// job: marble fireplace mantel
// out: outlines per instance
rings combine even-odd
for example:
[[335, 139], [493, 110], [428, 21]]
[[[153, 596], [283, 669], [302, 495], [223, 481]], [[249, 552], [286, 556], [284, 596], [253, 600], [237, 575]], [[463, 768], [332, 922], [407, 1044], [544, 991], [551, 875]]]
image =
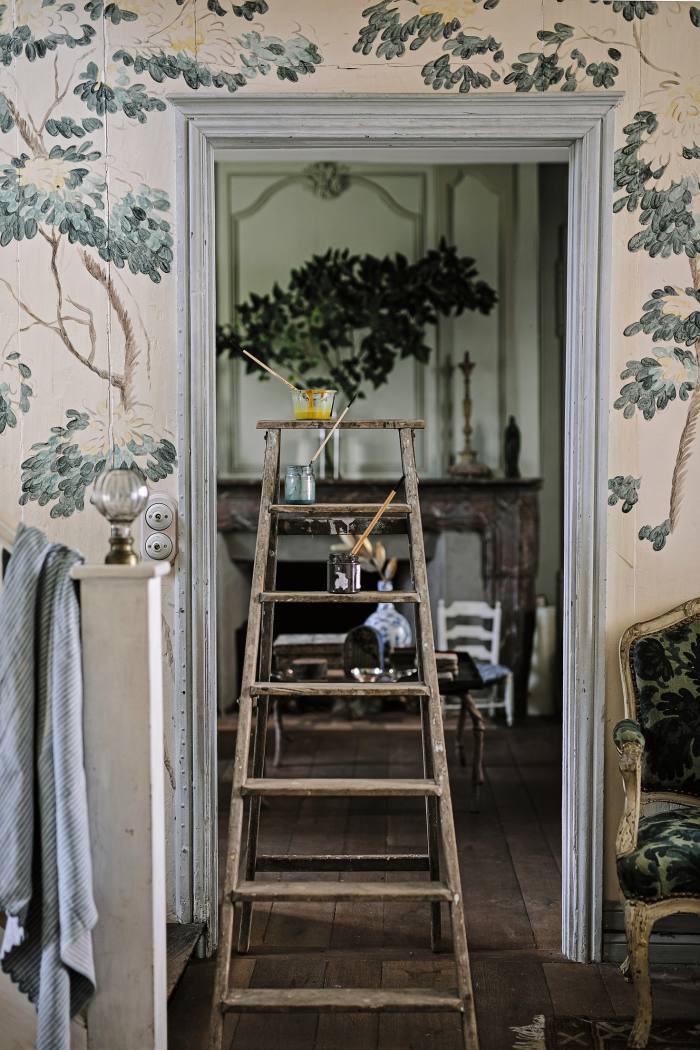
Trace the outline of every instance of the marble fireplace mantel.
[[[447, 477], [422, 479], [420, 483], [421, 511], [424, 531], [429, 534], [446, 532], [477, 533], [481, 540], [481, 568], [485, 598], [491, 603], [500, 600], [503, 610], [502, 661], [514, 670], [516, 690], [516, 709], [520, 714], [526, 711], [527, 682], [534, 620], [539, 540], [539, 514], [538, 497], [542, 479], [471, 479]], [[257, 533], [260, 480], [222, 480], [218, 484], [218, 528], [220, 533]], [[385, 480], [329, 480], [317, 482], [317, 502], [381, 502], [395, 482], [396, 478]]]

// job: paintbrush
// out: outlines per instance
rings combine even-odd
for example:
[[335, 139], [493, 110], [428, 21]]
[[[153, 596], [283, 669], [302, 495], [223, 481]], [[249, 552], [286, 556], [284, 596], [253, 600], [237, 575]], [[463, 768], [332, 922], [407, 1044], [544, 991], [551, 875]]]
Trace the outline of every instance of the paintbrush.
[[245, 349], [242, 349], [242, 352], [255, 363], [274, 377], [281, 381], [293, 391], [297, 391], [300, 390], [262, 361], [257, 358], [251, 353]]
[[309, 463], [309, 467], [311, 467], [322, 451], [342, 421], [352, 405], [357, 395], [355, 395], [338, 418], [333, 426], [323, 441], [319, 446]]
[[357, 555], [371, 532], [383, 515], [395, 497], [400, 486], [404, 480], [405, 475], [403, 475], [394, 488], [393, 488], [384, 502], [378, 510], [366, 529], [354, 546], [351, 551], [351, 555]]

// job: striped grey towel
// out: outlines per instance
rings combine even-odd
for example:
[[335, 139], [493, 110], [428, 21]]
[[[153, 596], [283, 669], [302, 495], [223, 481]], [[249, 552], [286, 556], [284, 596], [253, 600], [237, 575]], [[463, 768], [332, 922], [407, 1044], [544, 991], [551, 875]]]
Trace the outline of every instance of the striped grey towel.
[[82, 560], [80, 555], [59, 544], [51, 544], [40, 531], [20, 525], [0, 597], [0, 909], [15, 918], [1, 965], [38, 1008], [37, 1050], [70, 1050], [70, 1019], [87, 1004], [95, 988], [91, 931], [97, 919], [93, 896], [82, 735], [82, 680], [79, 605], [69, 570]]

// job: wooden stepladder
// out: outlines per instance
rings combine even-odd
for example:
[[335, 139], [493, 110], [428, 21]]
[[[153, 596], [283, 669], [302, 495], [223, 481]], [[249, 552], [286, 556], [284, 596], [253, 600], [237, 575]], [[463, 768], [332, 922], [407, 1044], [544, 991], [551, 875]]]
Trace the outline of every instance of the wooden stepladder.
[[[465, 1050], [479, 1050], [434, 647], [413, 441], [414, 430], [425, 427], [421, 420], [343, 420], [342, 429], [398, 429], [407, 502], [392, 504], [386, 515], [407, 530], [414, 590], [382, 593], [381, 601], [414, 604], [418, 679], [417, 683], [271, 682], [274, 607], [276, 603], [334, 602], [377, 603], [377, 593], [280, 592], [275, 590], [278, 533], [294, 531], [294, 522], [313, 521], [316, 533], [335, 519], [352, 519], [354, 532], [370, 521], [379, 504], [338, 504], [286, 505], [278, 502], [281, 430], [318, 428], [324, 425], [315, 421], [260, 421], [257, 427], [267, 431], [260, 510], [239, 710], [220, 939], [210, 1033], [210, 1050], [221, 1050], [225, 1012], [321, 1011], [453, 1012], [460, 1016]], [[417, 988], [391, 989], [331, 988], [229, 988], [235, 919], [238, 912], [237, 949], [244, 954], [249, 948], [253, 902], [355, 901], [424, 901], [430, 905], [432, 948], [439, 948], [442, 903], [449, 907], [457, 981], [456, 991]], [[336, 698], [358, 696], [412, 696], [420, 699], [424, 777], [419, 779], [290, 779], [264, 777], [269, 700], [287, 696]], [[426, 805], [427, 850], [421, 854], [264, 855], [257, 852], [262, 797], [275, 796], [322, 796], [423, 797]], [[425, 881], [303, 881], [303, 872], [340, 872], [426, 871]], [[265, 877], [272, 873], [300, 873], [299, 881]]]

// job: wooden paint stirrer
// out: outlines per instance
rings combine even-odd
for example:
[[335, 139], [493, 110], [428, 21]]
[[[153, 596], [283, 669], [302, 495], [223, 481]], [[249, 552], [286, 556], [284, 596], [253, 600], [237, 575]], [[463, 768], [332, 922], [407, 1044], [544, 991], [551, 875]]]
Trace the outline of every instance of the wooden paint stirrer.
[[288, 386], [291, 390], [296, 391], [299, 389], [275, 371], [262, 361], [257, 358], [246, 349], [242, 349], [243, 354], [244, 354], [259, 366], [265, 370], [270, 374]]
[[395, 497], [398, 489], [406, 476], [402, 475], [394, 489], [392, 489], [388, 496], [376, 513], [364, 532], [351, 550], [351, 555], [357, 555], [374, 527], [379, 521]]
[[352, 405], [355, 399], [356, 395], [355, 395], [338, 418], [333, 426], [323, 441], [319, 446], [309, 463], [309, 467], [311, 467], [322, 451], [342, 421]]

